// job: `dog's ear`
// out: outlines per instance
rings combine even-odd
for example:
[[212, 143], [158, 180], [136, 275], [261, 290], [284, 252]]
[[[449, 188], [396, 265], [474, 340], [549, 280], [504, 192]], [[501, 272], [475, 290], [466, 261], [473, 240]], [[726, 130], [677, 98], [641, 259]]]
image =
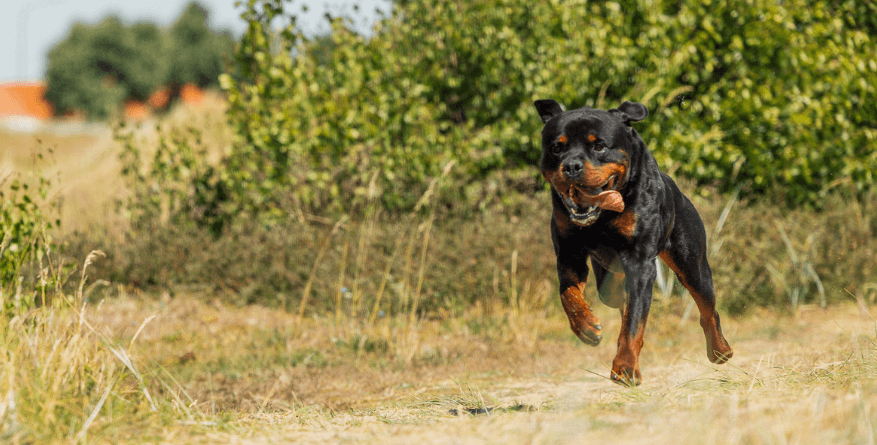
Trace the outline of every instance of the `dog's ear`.
[[536, 100], [534, 104], [543, 122], [543, 123], [547, 123], [550, 119], [564, 112], [559, 103], [554, 100], [546, 99]]
[[648, 109], [642, 104], [635, 102], [625, 101], [616, 109], [609, 110], [609, 112], [618, 115], [629, 127], [632, 122], [636, 122], [644, 120], [648, 115]]

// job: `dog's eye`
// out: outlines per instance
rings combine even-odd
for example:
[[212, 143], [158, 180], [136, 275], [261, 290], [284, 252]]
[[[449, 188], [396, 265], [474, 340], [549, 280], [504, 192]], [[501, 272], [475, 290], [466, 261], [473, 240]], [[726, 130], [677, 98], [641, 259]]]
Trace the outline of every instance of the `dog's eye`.
[[593, 148], [596, 153], [601, 153], [605, 151], [606, 147], [600, 144], [595, 144]]
[[552, 149], [553, 154], [557, 155], [563, 152], [565, 147], [561, 144], [555, 144], [556, 145], [553, 145], [551, 151]]

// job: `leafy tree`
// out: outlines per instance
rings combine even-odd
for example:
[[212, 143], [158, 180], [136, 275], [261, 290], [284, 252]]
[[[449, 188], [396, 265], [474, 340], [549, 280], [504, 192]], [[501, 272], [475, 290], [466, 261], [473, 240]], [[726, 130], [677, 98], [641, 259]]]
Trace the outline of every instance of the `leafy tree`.
[[207, 10], [196, 3], [191, 3], [168, 32], [151, 23], [138, 23], [128, 26], [112, 15], [95, 25], [75, 24], [66, 38], [49, 51], [47, 77], [48, 86], [46, 97], [60, 113], [82, 109], [90, 118], [103, 119], [114, 113], [122, 102], [128, 99], [144, 100], [159, 87], [169, 83], [177, 88], [184, 83], [192, 82], [202, 87], [215, 84], [218, 76], [223, 70], [222, 56], [232, 48], [231, 37], [227, 32], [217, 33], [207, 27]]
[[75, 24], [66, 39], [53, 48], [49, 54], [46, 97], [61, 112], [81, 109], [93, 118], [106, 118], [127, 98], [144, 99], [165, 80], [166, 68], [161, 57], [163, 45], [161, 33], [156, 26], [142, 23], [131, 27], [124, 26], [118, 18], [111, 16], [96, 25]]
[[224, 72], [225, 68], [223, 56], [232, 52], [233, 40], [229, 32], [217, 32], [210, 29], [208, 25], [209, 14], [206, 8], [195, 2], [191, 2], [169, 30], [169, 61], [170, 67], [167, 80], [170, 84], [177, 87], [185, 83], [194, 83], [201, 87], [216, 85], [218, 81], [218, 76]]

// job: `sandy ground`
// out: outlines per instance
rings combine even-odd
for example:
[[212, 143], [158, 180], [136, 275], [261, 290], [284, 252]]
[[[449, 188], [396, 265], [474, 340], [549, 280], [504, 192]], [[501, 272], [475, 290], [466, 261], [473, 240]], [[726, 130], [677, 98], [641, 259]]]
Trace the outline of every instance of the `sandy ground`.
[[[736, 355], [729, 364], [718, 366], [706, 361], [703, 340], [695, 319], [684, 322], [670, 314], [651, 317], [641, 361], [644, 383], [636, 388], [621, 387], [605, 378], [616, 346], [610, 340], [593, 349], [558, 340], [539, 344], [522, 358], [554, 364], [521, 367], [522, 371], [484, 372], [477, 355], [459, 358], [464, 367], [445, 366], [436, 374], [411, 373], [405, 385], [393, 380], [382, 389], [364, 390], [354, 382], [358, 376], [326, 372], [324, 379], [348, 379], [349, 392], [333, 395], [354, 408], [336, 409], [324, 403], [268, 403], [274, 391], [256, 397], [265, 397], [264, 409], [250, 410], [220, 421], [177, 422], [163, 438], [165, 443], [223, 443], [246, 444], [292, 443], [447, 444], [686, 443], [768, 444], [809, 443], [873, 443], [877, 418], [877, 365], [874, 311], [852, 304], [825, 310], [807, 306], [791, 316], [765, 312], [723, 322]], [[99, 312], [116, 316], [96, 319], [122, 326], [158, 309], [159, 315], [142, 333], [145, 346], [186, 326], [198, 330], [201, 322], [221, 326], [237, 323], [255, 328], [276, 328], [292, 321], [271, 310], [251, 307], [233, 310], [172, 299], [149, 307], [113, 302]], [[558, 349], [575, 351], [574, 363], [557, 363], [564, 355], [552, 356], [552, 343]], [[617, 324], [606, 314], [607, 339], [617, 334]], [[440, 339], [425, 338], [423, 344], [440, 343]], [[344, 381], [332, 383], [343, 389]]]

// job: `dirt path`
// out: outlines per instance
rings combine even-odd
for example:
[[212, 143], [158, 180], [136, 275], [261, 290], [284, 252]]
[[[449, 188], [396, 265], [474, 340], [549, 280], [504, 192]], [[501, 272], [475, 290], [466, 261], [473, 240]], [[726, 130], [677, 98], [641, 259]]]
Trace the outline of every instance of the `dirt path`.
[[[425, 443], [429, 444], [702, 443], [873, 443], [877, 421], [877, 372], [875, 322], [871, 313], [851, 305], [823, 310], [807, 306], [794, 317], [767, 313], [727, 322], [726, 332], [736, 352], [730, 365], [716, 366], [706, 362], [701, 334], [691, 327], [692, 321], [682, 327], [670, 316], [650, 328], [642, 358], [643, 386], [626, 389], [605, 379], [614, 349], [612, 342], [593, 348], [576, 347], [583, 365], [574, 365], [571, 372], [491, 375], [483, 372], [430, 381], [414, 381], [349, 410], [333, 410], [317, 405], [276, 408], [248, 414], [224, 424], [186, 424], [173, 429], [166, 442], [259, 444], [278, 443]], [[363, 397], [352, 390], [349, 398]]]

